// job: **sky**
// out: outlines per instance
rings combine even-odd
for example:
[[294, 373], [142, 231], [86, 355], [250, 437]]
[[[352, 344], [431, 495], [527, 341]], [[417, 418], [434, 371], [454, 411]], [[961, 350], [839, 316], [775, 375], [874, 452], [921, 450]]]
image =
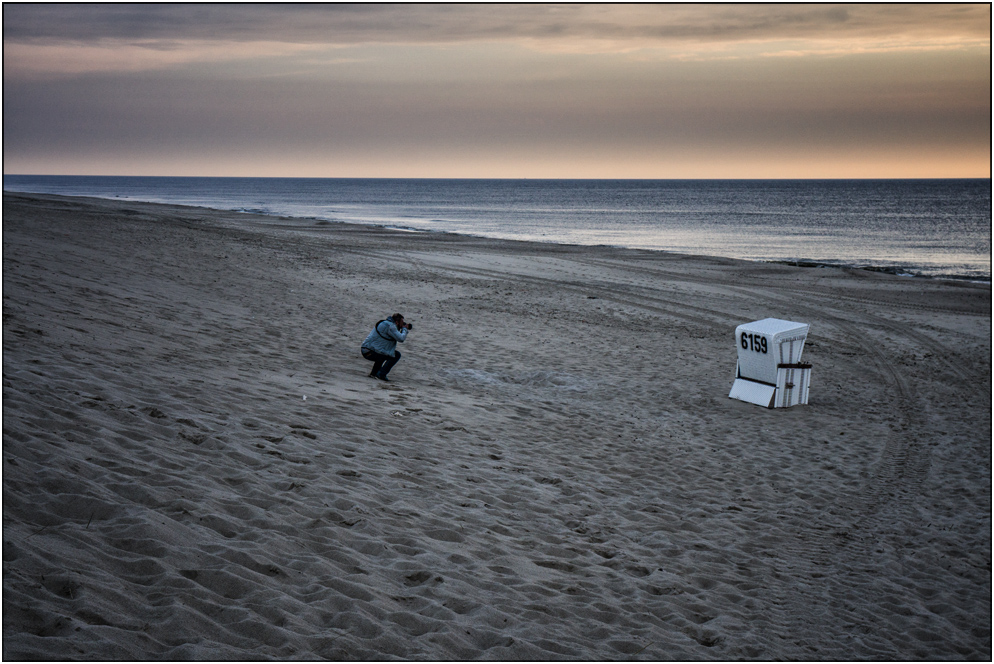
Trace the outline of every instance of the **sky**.
[[162, 175], [301, 177], [577, 178], [762, 178], [991, 177], [991, 6], [987, 4], [358, 4], [3, 4], [3, 155], [6, 174]]

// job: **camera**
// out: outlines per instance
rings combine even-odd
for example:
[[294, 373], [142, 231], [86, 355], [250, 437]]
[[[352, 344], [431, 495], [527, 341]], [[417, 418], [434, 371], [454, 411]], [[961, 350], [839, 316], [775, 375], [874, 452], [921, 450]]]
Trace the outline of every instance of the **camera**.
[[413, 328], [413, 324], [409, 323], [407, 323], [407, 328], [408, 330], [412, 330]]

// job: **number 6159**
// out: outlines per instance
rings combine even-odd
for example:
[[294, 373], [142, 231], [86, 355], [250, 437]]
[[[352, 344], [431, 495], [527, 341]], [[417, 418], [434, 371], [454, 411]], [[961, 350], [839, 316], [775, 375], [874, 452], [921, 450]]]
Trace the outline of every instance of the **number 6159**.
[[764, 354], [768, 353], [768, 346], [767, 337], [760, 335], [756, 335], [743, 332], [741, 335], [741, 347], [746, 350], [750, 350]]

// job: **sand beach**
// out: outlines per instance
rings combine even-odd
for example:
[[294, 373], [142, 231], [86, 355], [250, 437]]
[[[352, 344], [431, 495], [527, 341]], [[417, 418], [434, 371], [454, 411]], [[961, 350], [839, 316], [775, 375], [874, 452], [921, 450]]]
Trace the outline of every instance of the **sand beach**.
[[[3, 213], [3, 656], [5, 660], [319, 660], [991, 660], [991, 285], [624, 249], [516, 242], [120, 201], [4, 193]], [[728, 398], [735, 370], [735, 326], [770, 316], [810, 324], [804, 359], [813, 365], [809, 405], [770, 410]], [[374, 323], [397, 310], [415, 325], [387, 384], [370, 378], [358, 346]]]

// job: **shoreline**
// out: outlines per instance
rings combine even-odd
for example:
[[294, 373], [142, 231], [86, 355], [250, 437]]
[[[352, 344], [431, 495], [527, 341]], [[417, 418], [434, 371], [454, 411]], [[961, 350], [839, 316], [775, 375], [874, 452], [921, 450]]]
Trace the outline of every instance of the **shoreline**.
[[[308, 221], [161, 204], [4, 192], [4, 659], [279, 659], [728, 660], [989, 659], [991, 655], [991, 286], [901, 277], [861, 270], [819, 269], [645, 250], [538, 243]], [[809, 405], [770, 410], [727, 398], [735, 375], [735, 325], [772, 316], [811, 324], [803, 361], [813, 364]], [[357, 347], [376, 321], [395, 310], [415, 324], [388, 383], [372, 380]]]
[[[787, 264], [802, 267], [827, 267], [845, 269], [860, 269], [885, 273], [904, 278], [909, 277], [920, 279], [938, 279], [981, 284], [991, 284], [991, 276], [942, 271], [938, 268], [909, 266], [904, 264], [889, 264], [873, 265], [864, 260], [822, 259], [800, 257], [780, 258], [743, 258], [690, 252], [690, 255], [711, 255], [715, 257], [761, 263]], [[67, 198], [92, 198], [123, 203], [144, 203], [162, 205], [176, 205], [214, 211], [266, 216], [292, 220], [312, 220], [320, 222], [353, 224], [409, 232], [444, 233], [500, 240], [514, 240], [514, 238], [483, 234], [436, 229], [423, 229], [393, 224], [355, 222], [310, 215], [298, 216], [289, 216], [259, 208], [241, 207], [225, 208], [136, 199], [126, 199], [119, 196], [107, 197], [80, 195]], [[681, 250], [645, 248], [600, 243], [596, 244], [586, 244], [534, 239], [518, 239], [518, 241], [558, 244], [569, 246], [606, 246], [625, 249], [640, 249], [648, 251], [661, 251], [671, 253], [689, 253]], [[61, 196], [64, 194], [38, 194], [30, 192], [17, 192], [4, 190], [4, 194], [45, 195]], [[937, 181], [979, 180], [977, 178], [937, 179]]]

